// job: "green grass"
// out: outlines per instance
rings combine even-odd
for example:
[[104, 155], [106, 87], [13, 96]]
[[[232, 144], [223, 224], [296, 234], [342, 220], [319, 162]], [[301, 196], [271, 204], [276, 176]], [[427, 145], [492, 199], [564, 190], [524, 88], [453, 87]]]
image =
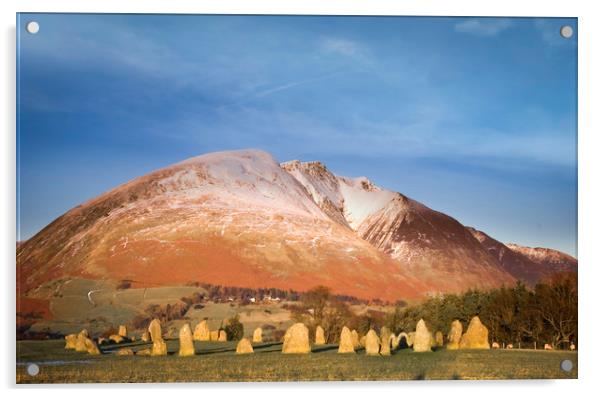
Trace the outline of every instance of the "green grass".
[[[122, 356], [107, 353], [100, 356], [95, 356], [64, 350], [62, 341], [20, 341], [17, 345], [17, 383], [130, 382], [264, 381], [361, 380], [473, 379], [577, 378], [577, 353], [518, 350], [460, 351], [438, 351], [430, 353], [415, 353], [410, 350], [397, 351], [391, 357], [368, 357], [361, 351], [354, 355], [340, 355], [336, 353], [336, 346], [315, 347], [313, 353], [305, 355], [284, 355], [280, 353], [281, 345], [272, 343], [256, 345], [254, 355], [235, 356], [235, 342], [220, 343], [196, 342], [197, 355], [192, 357], [178, 357], [176, 353], [178, 346], [177, 341], [168, 341], [169, 355], [164, 357]], [[40, 366], [40, 372], [35, 378], [26, 374], [26, 364], [33, 362]], [[575, 366], [569, 374], [559, 368], [562, 359], [571, 359]], [[134, 350], [142, 347], [136, 344]]]

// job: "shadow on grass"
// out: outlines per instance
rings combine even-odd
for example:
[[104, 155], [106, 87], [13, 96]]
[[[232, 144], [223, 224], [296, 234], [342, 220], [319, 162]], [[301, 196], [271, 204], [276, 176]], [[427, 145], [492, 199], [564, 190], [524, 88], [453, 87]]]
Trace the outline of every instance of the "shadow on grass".
[[313, 353], [318, 353], [335, 350], [336, 348], [338, 351], [338, 345], [322, 345], [316, 348], [315, 345], [311, 351]]

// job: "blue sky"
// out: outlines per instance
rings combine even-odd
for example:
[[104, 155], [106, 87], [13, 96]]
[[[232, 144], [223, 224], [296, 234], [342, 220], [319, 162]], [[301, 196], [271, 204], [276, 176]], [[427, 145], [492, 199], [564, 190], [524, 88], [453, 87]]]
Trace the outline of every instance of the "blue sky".
[[[565, 40], [559, 34], [560, 25], [570, 24], [577, 32], [576, 19], [486, 18], [186, 16], [51, 14], [21, 14], [19, 30], [19, 88], [18, 105], [19, 239], [29, 238], [67, 210], [128, 180], [192, 156], [219, 150], [258, 148], [271, 152], [278, 160], [320, 160], [338, 175], [366, 176], [381, 186], [403, 193], [505, 242], [555, 248], [576, 255], [577, 184], [576, 141], [576, 86], [577, 36]], [[38, 35], [25, 33], [25, 22], [36, 19], [41, 26]]]

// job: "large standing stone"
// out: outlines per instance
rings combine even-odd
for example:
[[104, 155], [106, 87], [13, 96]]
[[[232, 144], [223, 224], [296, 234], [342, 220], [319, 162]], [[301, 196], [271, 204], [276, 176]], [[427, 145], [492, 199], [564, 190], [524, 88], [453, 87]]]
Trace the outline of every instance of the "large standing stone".
[[355, 353], [355, 350], [353, 341], [352, 334], [348, 327], [344, 326], [341, 332], [339, 344], [338, 353]]
[[197, 341], [209, 341], [210, 339], [210, 331], [206, 320], [204, 320], [197, 324], [197, 325], [194, 330], [193, 339]]
[[77, 338], [77, 334], [70, 334], [65, 336], [65, 349], [74, 349], [76, 348]]
[[179, 356], [191, 356], [195, 355], [195, 348], [194, 346], [192, 332], [188, 323], [185, 323], [181, 328], [179, 332]]
[[442, 347], [444, 343], [444, 340], [443, 335], [441, 331], [437, 331], [435, 335], [435, 346], [440, 347]]
[[417, 324], [413, 343], [413, 348], [414, 352], [424, 352], [431, 351], [432, 336], [427, 327], [423, 319], [420, 319]]
[[296, 323], [287, 329], [284, 338], [282, 349], [282, 353], [288, 354], [291, 353], [310, 353], [309, 335], [309, 331], [307, 327], [302, 323]]
[[236, 354], [249, 354], [254, 352], [251, 342], [246, 338], [242, 338], [238, 343], [236, 349]]
[[253, 333], [253, 340], [252, 338], [253, 343], [261, 343], [263, 342], [262, 329], [263, 328], [259, 327], [255, 329]]
[[370, 329], [366, 335], [365, 344], [365, 350], [367, 355], [378, 355], [380, 350], [380, 343], [379, 338], [376, 333], [373, 329]]
[[412, 347], [414, 343], [415, 337], [415, 332], [409, 332], [407, 335], [407, 343], [409, 347]]
[[382, 327], [380, 331], [380, 354], [384, 356], [389, 356], [391, 353], [390, 347], [390, 343], [391, 331], [387, 328], [389, 327]]
[[351, 333], [353, 344], [355, 349], [357, 349], [361, 346], [359, 338], [359, 336], [356, 330], [352, 330]]
[[151, 320], [151, 322], [148, 329], [151, 336], [151, 339], [153, 343], [151, 351], [151, 356], [159, 356], [167, 354], [167, 348], [166, 344], [163, 339], [161, 325], [158, 319]]
[[125, 325], [121, 325], [119, 326], [118, 335], [124, 338], [128, 337], [127, 336], [127, 329]]
[[86, 337], [84, 341], [85, 346], [88, 353], [88, 354], [93, 355], [99, 355], [101, 354], [99, 349], [96, 343], [91, 339], [87, 337]]
[[474, 316], [471, 320], [467, 329], [466, 333], [461, 337], [459, 348], [462, 349], [490, 349], [490, 345], [488, 341], [488, 330], [481, 322], [478, 316]]
[[219, 339], [219, 330], [213, 330], [215, 331], [210, 331], [210, 341], [218, 341]]
[[326, 343], [325, 339], [324, 330], [319, 324], [316, 328], [315, 333], [315, 345], [323, 345]]
[[219, 342], [226, 342], [227, 340], [227, 335], [225, 331], [225, 330], [221, 329], [223, 330], [219, 330], [218, 339]]
[[75, 350], [78, 352], [86, 352], [87, 350], [86, 344], [86, 340], [88, 337], [88, 330], [84, 329], [78, 333], [76, 341]]
[[447, 337], [448, 342], [446, 346], [447, 350], [457, 350], [459, 347], [460, 341], [462, 337], [463, 327], [459, 320], [454, 320], [451, 325], [450, 331]]

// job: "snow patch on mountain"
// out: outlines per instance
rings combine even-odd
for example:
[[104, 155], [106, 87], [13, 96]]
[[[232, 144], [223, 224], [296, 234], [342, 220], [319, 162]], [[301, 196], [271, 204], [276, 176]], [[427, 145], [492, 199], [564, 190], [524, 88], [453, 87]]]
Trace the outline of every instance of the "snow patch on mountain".
[[340, 189], [342, 195], [344, 199], [344, 216], [352, 229], [357, 231], [366, 218], [385, 207], [388, 203], [396, 197], [398, 193], [382, 189], [373, 184], [367, 178], [363, 177], [354, 178], [338, 177]]

